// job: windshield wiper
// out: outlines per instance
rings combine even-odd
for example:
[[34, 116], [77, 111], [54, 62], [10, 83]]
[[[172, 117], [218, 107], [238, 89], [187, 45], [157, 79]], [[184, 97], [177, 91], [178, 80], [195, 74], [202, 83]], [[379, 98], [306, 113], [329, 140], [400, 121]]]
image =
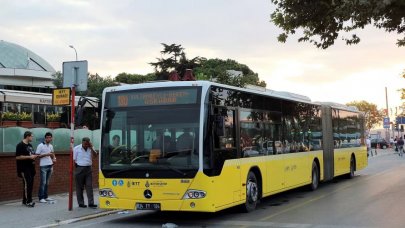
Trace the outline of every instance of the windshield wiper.
[[[185, 176], [188, 174], [180, 170], [176, 168], [172, 167], [169, 165], [164, 164], [160, 163], [156, 164], [160, 167], [162, 167], [168, 169], [177, 173], [183, 176]], [[116, 174], [122, 173], [134, 170], [140, 170], [140, 168], [138, 167], [131, 167], [124, 169], [115, 171], [107, 174], [106, 176], [110, 177]]]
[[106, 176], [110, 177], [116, 174], [125, 172], [134, 170], [138, 170], [140, 168], [138, 167], [132, 167], [124, 169], [123, 169], [112, 172], [107, 174]]
[[185, 176], [188, 174], [184, 172], [183, 172], [180, 170], [176, 168], [172, 167], [171, 166], [166, 164], [158, 163], [159, 166], [162, 167], [169, 169], [177, 173], [183, 175], [181, 176]]

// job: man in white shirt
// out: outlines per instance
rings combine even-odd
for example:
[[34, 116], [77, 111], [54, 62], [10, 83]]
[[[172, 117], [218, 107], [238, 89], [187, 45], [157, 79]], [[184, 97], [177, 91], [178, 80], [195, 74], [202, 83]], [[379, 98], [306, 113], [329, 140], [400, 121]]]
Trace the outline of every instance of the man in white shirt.
[[367, 156], [371, 155], [370, 154], [370, 152], [372, 157], [373, 155], [371, 148], [371, 141], [369, 136], [367, 139], [366, 137], [366, 142], [367, 152]]
[[84, 137], [82, 140], [82, 144], [75, 146], [73, 152], [73, 159], [75, 163], [75, 167], [76, 193], [78, 203], [80, 208], [84, 208], [88, 207], [84, 203], [83, 190], [85, 187], [88, 200], [88, 205], [91, 208], [97, 208], [97, 204], [94, 204], [94, 200], [92, 182], [92, 155], [97, 155], [97, 153], [94, 149], [88, 137]]
[[53, 147], [51, 143], [52, 139], [52, 135], [50, 132], [47, 132], [44, 138], [44, 142], [40, 143], [37, 148], [36, 153], [40, 159], [40, 181], [38, 194], [39, 202], [42, 203], [47, 203], [48, 201], [52, 201], [53, 199], [48, 197], [48, 189], [49, 181], [51, 177], [53, 170], [53, 165], [56, 161], [56, 156], [55, 156]]

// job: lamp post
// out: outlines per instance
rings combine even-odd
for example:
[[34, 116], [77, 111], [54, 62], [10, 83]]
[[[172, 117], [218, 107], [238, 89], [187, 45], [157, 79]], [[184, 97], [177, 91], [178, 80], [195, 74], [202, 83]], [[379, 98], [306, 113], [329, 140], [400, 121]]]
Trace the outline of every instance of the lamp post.
[[76, 61], [78, 61], [77, 52], [74, 46], [73, 45], [69, 45], [70, 48], [74, 49], [76, 57]]
[[[73, 202], [73, 158], [74, 140], [74, 136], [75, 116], [75, 96], [76, 90], [75, 85], [77, 77], [78, 72], [78, 68], [74, 67], [74, 74], [75, 80], [73, 80], [74, 82], [71, 86], [71, 96], [72, 94], [71, 101], [71, 119], [70, 123], [71, 127], [70, 152], [70, 180], [69, 191], [68, 210], [70, 211], [72, 210]], [[70, 48], [74, 49], [76, 56], [76, 61], [78, 61], [77, 54], [77, 52], [73, 45], [69, 45]]]

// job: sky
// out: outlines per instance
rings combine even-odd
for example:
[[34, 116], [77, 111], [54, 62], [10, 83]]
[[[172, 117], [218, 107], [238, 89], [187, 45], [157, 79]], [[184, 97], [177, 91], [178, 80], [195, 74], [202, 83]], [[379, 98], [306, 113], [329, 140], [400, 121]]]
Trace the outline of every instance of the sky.
[[389, 108], [393, 110], [402, 104], [398, 90], [405, 87], [405, 79], [400, 76], [405, 69], [405, 47], [397, 47], [395, 43], [399, 36], [395, 33], [389, 33], [370, 26], [355, 32], [361, 39], [360, 45], [346, 46], [339, 36], [334, 45], [326, 50], [319, 49], [308, 43], [298, 43], [298, 35], [290, 36], [286, 43], [279, 43], [276, 38], [281, 31], [270, 20], [270, 15], [274, 8], [270, 1], [256, 0], [206, 0], [202, 1], [190, 0], [142, 0], [100, 0], [78, 1], [56, 0], [2, 0], [0, 4], [0, 39], [26, 47], [48, 61], [57, 71], [61, 71], [63, 61], [75, 61], [75, 51], [68, 46], [72, 45], [76, 48], [79, 60], [88, 60], [90, 73], [113, 77], [122, 72], [137, 74], [145, 74], [155, 71], [148, 63], [156, 61], [162, 49], [161, 43], [182, 45], [188, 58], [199, 56], [209, 58], [232, 59], [248, 66], [266, 82], [268, 89], [292, 92], [308, 96], [313, 101], [325, 101], [341, 103], [363, 100], [376, 104], [380, 108], [385, 108], [385, 87], [387, 87]]

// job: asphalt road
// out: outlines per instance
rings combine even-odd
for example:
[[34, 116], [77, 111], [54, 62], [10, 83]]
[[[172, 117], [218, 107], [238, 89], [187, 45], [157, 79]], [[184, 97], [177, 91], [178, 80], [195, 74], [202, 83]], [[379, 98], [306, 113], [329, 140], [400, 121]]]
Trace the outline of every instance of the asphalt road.
[[168, 223], [175, 224], [179, 227], [385, 227], [405, 227], [405, 157], [401, 158], [397, 155], [392, 153], [370, 158], [368, 168], [356, 173], [356, 177], [352, 179], [338, 178], [331, 182], [321, 184], [318, 190], [312, 192], [302, 188], [268, 197], [262, 200], [256, 211], [249, 213], [242, 213], [236, 208], [229, 209], [215, 214], [210, 213], [160, 212], [142, 212], [130, 211], [123, 213], [115, 214], [67, 225], [69, 227], [160, 227]]

